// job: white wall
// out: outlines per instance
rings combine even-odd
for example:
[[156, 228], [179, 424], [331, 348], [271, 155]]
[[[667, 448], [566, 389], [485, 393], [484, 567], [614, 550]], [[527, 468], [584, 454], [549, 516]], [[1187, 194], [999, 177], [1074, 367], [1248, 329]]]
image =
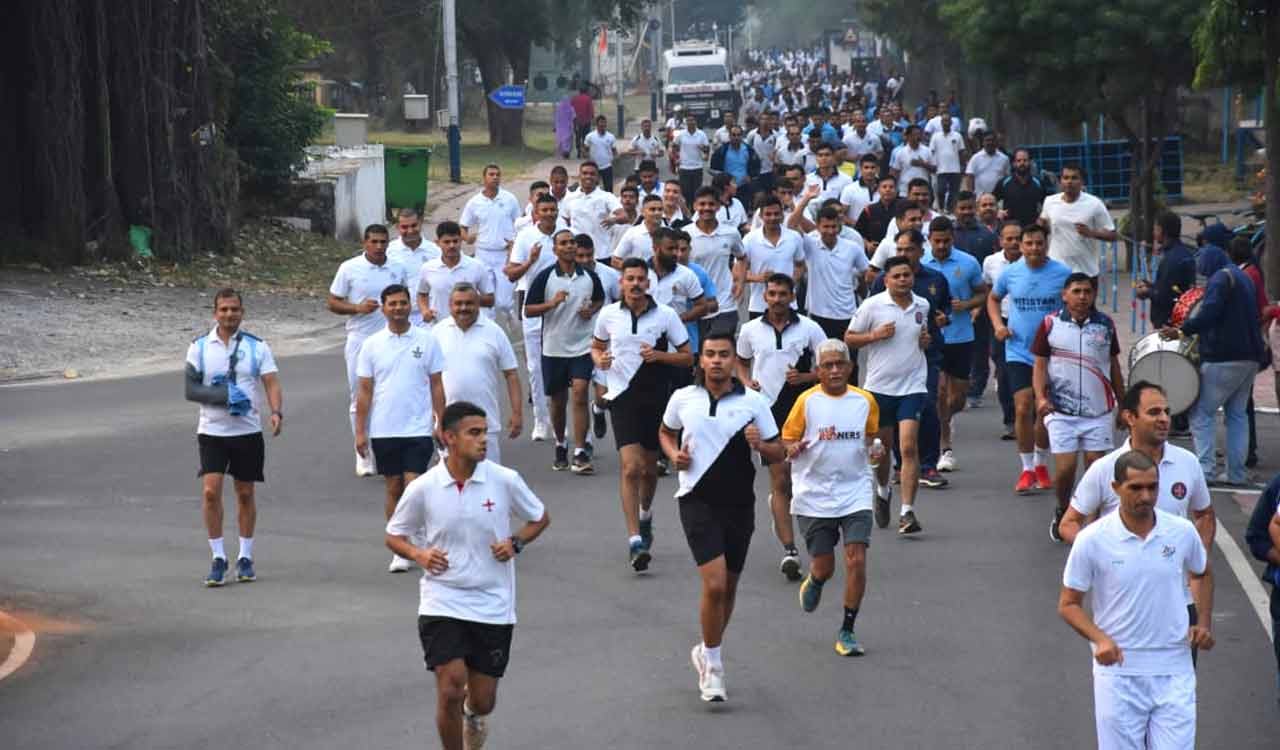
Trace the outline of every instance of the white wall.
[[380, 143], [350, 148], [326, 147], [310, 147], [307, 152], [313, 157], [301, 174], [302, 178], [334, 181], [335, 212], [335, 237], [342, 240], [360, 241], [365, 225], [385, 222], [385, 165], [383, 147]]

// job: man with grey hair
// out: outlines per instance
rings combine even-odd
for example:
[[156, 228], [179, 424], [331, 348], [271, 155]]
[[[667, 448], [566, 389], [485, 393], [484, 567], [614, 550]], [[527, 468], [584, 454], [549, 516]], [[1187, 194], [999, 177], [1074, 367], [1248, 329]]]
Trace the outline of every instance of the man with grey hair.
[[809, 572], [800, 587], [799, 598], [803, 611], [811, 612], [817, 609], [825, 582], [834, 575], [834, 552], [837, 542], [843, 537], [845, 578], [842, 624], [835, 641], [835, 651], [842, 656], [861, 656], [865, 651], [854, 636], [854, 625], [866, 586], [866, 554], [873, 523], [872, 499], [873, 491], [872, 467], [885, 457], [883, 445], [876, 439], [879, 429], [879, 410], [874, 395], [851, 385], [852, 364], [848, 347], [842, 340], [829, 338], [817, 346], [818, 384], [800, 394], [781, 429], [792, 477], [791, 511], [805, 540], [811, 560]]

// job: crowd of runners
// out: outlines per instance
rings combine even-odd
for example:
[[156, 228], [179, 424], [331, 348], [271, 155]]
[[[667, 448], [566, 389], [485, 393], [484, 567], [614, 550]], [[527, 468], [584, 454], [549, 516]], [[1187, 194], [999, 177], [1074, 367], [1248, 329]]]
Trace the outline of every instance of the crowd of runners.
[[[1009, 450], [1009, 486], [1013, 493], [1053, 492], [1050, 538], [1072, 545], [1058, 607], [1063, 619], [1093, 645], [1097, 731], [1101, 748], [1189, 748], [1195, 734], [1195, 650], [1212, 648], [1212, 484], [1243, 485], [1245, 449], [1231, 426], [1263, 355], [1262, 322], [1271, 312], [1235, 249], [1207, 246], [1224, 259], [1198, 282], [1204, 303], [1177, 324], [1161, 320], [1166, 337], [1198, 335], [1203, 362], [1232, 373], [1192, 411], [1195, 452], [1169, 442], [1174, 415], [1159, 383], [1124, 382], [1116, 324], [1094, 304], [1102, 245], [1116, 234], [1106, 206], [1083, 190], [1084, 170], [1067, 164], [1052, 187], [1033, 174], [1029, 157], [974, 118], [965, 127], [954, 100], [903, 110], [903, 79], [828, 75], [819, 54], [753, 53], [753, 67], [739, 76], [746, 104], [714, 130], [679, 111], [659, 130], [647, 119], [629, 143], [615, 138], [599, 116], [574, 174], [559, 166], [519, 197], [502, 187], [501, 165], [485, 166], [482, 186], [457, 217], [426, 230], [418, 213], [402, 209], [395, 227], [367, 226], [361, 252], [337, 268], [326, 304], [347, 322], [345, 356], [355, 473], [383, 476], [389, 572], [421, 567], [419, 633], [438, 687], [437, 721], [443, 747], [479, 749], [508, 658], [515, 619], [514, 559], [549, 526], [549, 515], [535, 491], [542, 470], [595, 474], [595, 444], [612, 432], [618, 455], [619, 561], [642, 575], [653, 562], [659, 477], [674, 471], [678, 514], [701, 581], [700, 636], [690, 655], [702, 701], [727, 700], [724, 639], [754, 529], [756, 461], [766, 468], [779, 574], [798, 584], [799, 607], [813, 613], [839, 566], [844, 571], [835, 652], [863, 655], [857, 632], [873, 526], [921, 536], [928, 522], [929, 490], [945, 490], [964, 461], [954, 416], [981, 403], [994, 379]], [[254, 483], [263, 479], [264, 427], [279, 435], [285, 420], [282, 391], [269, 345], [242, 329], [242, 297], [229, 288], [214, 299], [215, 328], [192, 343], [187, 356], [187, 398], [200, 403], [199, 443], [205, 519], [213, 561], [206, 586], [253, 580]], [[223, 474], [234, 479], [240, 540], [233, 574], [222, 541]], [[502, 444], [526, 435], [547, 445], [548, 464], [507, 467]], [[1216, 474], [1213, 414], [1227, 409], [1226, 471]], [[1188, 280], [1151, 279], [1152, 296], [1197, 287], [1194, 267]], [[1280, 517], [1274, 518], [1260, 549], [1280, 565]]]

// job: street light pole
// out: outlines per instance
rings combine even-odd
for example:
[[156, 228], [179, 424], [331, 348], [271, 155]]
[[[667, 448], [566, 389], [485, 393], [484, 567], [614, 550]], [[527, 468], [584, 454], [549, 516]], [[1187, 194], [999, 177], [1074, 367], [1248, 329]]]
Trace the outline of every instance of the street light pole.
[[622, 24], [618, 23], [618, 31], [615, 35], [615, 56], [617, 79], [617, 137], [622, 138], [625, 134], [624, 87], [623, 37], [621, 33]]
[[443, 0], [442, 4], [449, 118], [447, 137], [449, 152], [449, 164], [450, 182], [461, 183], [460, 152], [460, 130], [457, 47], [456, 33], [455, 0]]

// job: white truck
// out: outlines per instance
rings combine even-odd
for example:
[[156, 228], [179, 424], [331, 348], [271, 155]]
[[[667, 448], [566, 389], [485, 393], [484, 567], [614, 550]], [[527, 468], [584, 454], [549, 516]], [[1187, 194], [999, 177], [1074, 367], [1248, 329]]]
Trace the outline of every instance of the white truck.
[[664, 51], [661, 77], [663, 82], [664, 110], [670, 115], [678, 105], [686, 114], [691, 112], [696, 116], [700, 127], [719, 127], [723, 122], [723, 112], [729, 111], [737, 112], [741, 105], [741, 96], [732, 83], [728, 69], [728, 56], [726, 50], [713, 42], [697, 41], [684, 41], [675, 43], [674, 48]]

